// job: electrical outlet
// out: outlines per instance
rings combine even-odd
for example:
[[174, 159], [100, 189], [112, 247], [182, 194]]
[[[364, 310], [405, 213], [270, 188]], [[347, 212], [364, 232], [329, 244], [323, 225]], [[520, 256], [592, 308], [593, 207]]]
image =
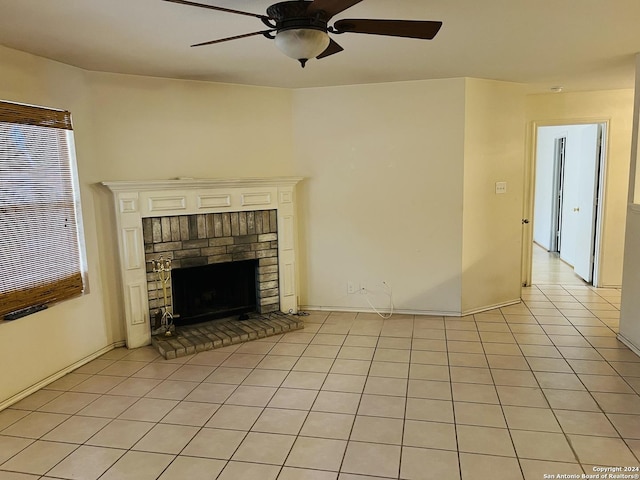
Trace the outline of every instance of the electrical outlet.
[[347, 284], [347, 292], [348, 294], [352, 294], [356, 293], [356, 288], [353, 282], [352, 281], [348, 281]]
[[367, 292], [367, 291], [366, 287], [364, 283], [361, 283], [359, 289], [359, 293], [362, 294], [366, 294]]

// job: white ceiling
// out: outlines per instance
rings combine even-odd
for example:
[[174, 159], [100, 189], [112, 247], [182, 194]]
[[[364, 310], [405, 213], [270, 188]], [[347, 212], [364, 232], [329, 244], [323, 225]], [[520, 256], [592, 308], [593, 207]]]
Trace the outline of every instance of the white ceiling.
[[[640, 51], [640, 0], [383, 0], [365, 0], [334, 18], [382, 18], [440, 20], [445, 23], [437, 37], [430, 41], [352, 34], [333, 36], [346, 50], [323, 60], [311, 60], [305, 69], [278, 51], [271, 40], [258, 36], [211, 46], [189, 48], [191, 44], [265, 29], [259, 19], [154, 0], [0, 0], [0, 44], [89, 70], [266, 86], [296, 88], [469, 76], [530, 84], [532, 91], [547, 91], [554, 86], [563, 86], [565, 91], [632, 88], [634, 80], [634, 55]], [[263, 14], [273, 0], [198, 0], [203, 3]]]

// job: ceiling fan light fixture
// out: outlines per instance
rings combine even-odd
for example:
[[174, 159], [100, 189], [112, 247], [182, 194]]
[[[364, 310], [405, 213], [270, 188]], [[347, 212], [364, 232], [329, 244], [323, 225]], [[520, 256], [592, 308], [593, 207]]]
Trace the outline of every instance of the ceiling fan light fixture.
[[275, 38], [275, 46], [282, 52], [289, 57], [298, 60], [304, 66], [307, 60], [316, 57], [326, 50], [330, 43], [330, 38], [326, 31], [309, 28], [296, 28], [277, 31]]
[[163, 0], [168, 2], [258, 18], [268, 29], [214, 40], [191, 45], [197, 47], [216, 44], [260, 35], [273, 40], [280, 51], [291, 58], [298, 60], [303, 68], [308, 60], [312, 58], [323, 59], [341, 52], [345, 49], [329, 37], [329, 33], [334, 34], [351, 33], [431, 40], [436, 36], [442, 25], [441, 21], [376, 19], [341, 19], [328, 27], [328, 22], [336, 15], [354, 6], [364, 0], [282, 0], [268, 7], [264, 16], [258, 14], [196, 2], [191, 0]]

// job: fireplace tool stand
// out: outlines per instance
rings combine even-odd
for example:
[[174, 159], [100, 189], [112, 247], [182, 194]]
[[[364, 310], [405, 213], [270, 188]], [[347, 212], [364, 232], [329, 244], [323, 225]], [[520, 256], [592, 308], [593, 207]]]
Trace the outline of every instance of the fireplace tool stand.
[[171, 279], [171, 259], [165, 259], [162, 255], [158, 259], [154, 259], [150, 261], [152, 265], [153, 272], [156, 276], [156, 296], [160, 285], [162, 289], [162, 305], [156, 313], [152, 330], [152, 335], [160, 335], [171, 336], [175, 331], [175, 326], [173, 322], [173, 316], [168, 307], [168, 299], [167, 286]]

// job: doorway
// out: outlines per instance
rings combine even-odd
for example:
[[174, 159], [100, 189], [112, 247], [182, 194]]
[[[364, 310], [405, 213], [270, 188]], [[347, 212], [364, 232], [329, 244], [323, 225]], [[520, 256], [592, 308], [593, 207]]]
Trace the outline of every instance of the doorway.
[[[552, 187], [551, 192], [552, 196], [551, 207], [551, 217], [549, 247], [547, 251], [560, 254], [563, 217], [562, 217], [564, 196], [563, 195], [565, 176], [565, 167], [567, 136], [562, 136], [555, 139], [554, 157], [552, 169]], [[539, 203], [534, 200], [534, 204]]]
[[528, 248], [523, 249], [523, 285], [531, 285], [535, 265], [533, 251], [538, 247], [557, 256], [588, 284], [598, 285], [600, 238], [602, 219], [603, 176], [606, 150], [605, 145], [607, 126], [606, 122], [586, 123], [578, 124], [534, 125], [531, 164], [528, 170], [531, 183], [529, 211], [532, 219], [532, 228], [523, 230], [524, 240]]

